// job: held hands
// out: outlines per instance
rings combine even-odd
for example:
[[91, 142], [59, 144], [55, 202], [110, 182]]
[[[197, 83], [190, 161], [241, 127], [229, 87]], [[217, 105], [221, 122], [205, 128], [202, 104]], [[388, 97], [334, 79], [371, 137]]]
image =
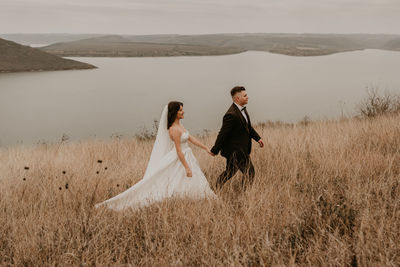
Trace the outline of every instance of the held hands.
[[[208, 154], [214, 157], [217, 155], [213, 153], [212, 153], [210, 149], [207, 148], [205, 149]], [[264, 147], [264, 143], [263, 140], [259, 139], [261, 140], [258, 141], [260, 148], [263, 148]]]
[[263, 148], [264, 146], [264, 142], [260, 139], [258, 142], [260, 147]]
[[212, 153], [210, 149], [207, 148], [205, 149], [208, 154], [214, 157], [215, 155], [216, 157], [216, 155]]

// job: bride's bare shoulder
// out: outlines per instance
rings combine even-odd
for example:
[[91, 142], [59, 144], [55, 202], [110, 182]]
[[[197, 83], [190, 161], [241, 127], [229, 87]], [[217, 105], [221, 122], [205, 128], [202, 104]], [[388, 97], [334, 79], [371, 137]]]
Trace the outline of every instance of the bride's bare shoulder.
[[171, 126], [168, 130], [169, 134], [172, 139], [177, 138], [178, 138], [182, 135], [182, 131], [179, 127], [175, 126]]

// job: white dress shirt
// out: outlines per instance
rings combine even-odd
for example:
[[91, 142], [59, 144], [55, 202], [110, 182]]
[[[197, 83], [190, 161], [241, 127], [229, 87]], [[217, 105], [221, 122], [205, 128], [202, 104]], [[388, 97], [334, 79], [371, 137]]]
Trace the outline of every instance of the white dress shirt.
[[248, 124], [248, 119], [244, 110], [241, 109], [245, 108], [240, 105], [234, 102], [234, 104], [238, 107], [246, 121]]

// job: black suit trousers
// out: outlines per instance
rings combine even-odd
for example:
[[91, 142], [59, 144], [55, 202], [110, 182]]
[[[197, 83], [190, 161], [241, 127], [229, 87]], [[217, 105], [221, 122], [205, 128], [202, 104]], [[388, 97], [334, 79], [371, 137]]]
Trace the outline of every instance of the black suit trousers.
[[230, 179], [235, 175], [238, 170], [242, 172], [244, 176], [242, 179], [242, 187], [245, 187], [247, 185], [251, 185], [253, 182], [255, 174], [255, 170], [250, 158], [250, 155], [244, 152], [235, 152], [226, 158], [227, 162], [226, 165], [226, 169], [218, 178], [216, 184], [216, 188], [219, 189]]

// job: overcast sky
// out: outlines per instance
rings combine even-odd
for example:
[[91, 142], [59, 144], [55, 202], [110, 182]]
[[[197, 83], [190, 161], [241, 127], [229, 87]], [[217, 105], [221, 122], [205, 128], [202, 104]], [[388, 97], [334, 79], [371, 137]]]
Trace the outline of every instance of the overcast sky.
[[171, 33], [184, 34], [262, 32], [321, 33], [393, 33], [400, 34], [400, 0], [0, 0], [0, 33], [109, 33], [132, 34], [150, 34]]

